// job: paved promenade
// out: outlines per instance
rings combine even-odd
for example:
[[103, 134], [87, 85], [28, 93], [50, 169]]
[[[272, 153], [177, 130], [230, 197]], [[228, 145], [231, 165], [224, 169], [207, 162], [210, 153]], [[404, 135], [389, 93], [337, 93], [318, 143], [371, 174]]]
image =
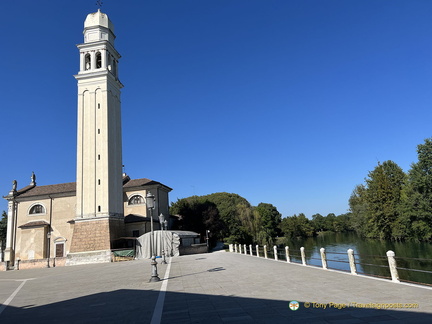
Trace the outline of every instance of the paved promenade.
[[[178, 257], [172, 259], [169, 265], [158, 265], [160, 279], [167, 278], [156, 283], [148, 283], [151, 273], [149, 260], [40, 269], [0, 272], [0, 323], [209, 323], [414, 323], [432, 323], [432, 289], [423, 288], [304, 266], [221, 251], [213, 253]], [[377, 306], [390, 303], [401, 308], [384, 309], [360, 308], [354, 306]], [[299, 301], [299, 309], [295, 311], [289, 309], [289, 301]], [[404, 308], [415, 305], [419, 308]]]

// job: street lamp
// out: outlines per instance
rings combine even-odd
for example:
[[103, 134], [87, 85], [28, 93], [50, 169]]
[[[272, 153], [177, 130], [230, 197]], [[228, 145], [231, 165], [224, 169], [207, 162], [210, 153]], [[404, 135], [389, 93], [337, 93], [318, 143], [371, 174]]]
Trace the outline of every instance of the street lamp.
[[160, 226], [162, 230], [162, 254], [163, 260], [160, 262], [163, 264], [167, 264], [165, 257], [165, 249], [164, 245], [165, 245], [164, 229], [163, 229], [165, 221], [165, 216], [161, 213], [159, 216]]
[[46, 236], [47, 236], [47, 268], [50, 268], [50, 246], [51, 232], [49, 229]]
[[155, 255], [154, 250], [154, 240], [153, 219], [153, 211], [155, 204], [155, 199], [154, 195], [152, 195], [150, 191], [148, 191], [146, 197], [146, 205], [150, 212], [151, 224], [151, 238], [150, 242], [151, 258], [152, 273], [151, 277], [149, 281], [152, 282], [156, 282], [161, 280], [158, 276], [157, 269], [157, 264]]
[[207, 248], [207, 252], [209, 252], [209, 236], [210, 230], [206, 230], [206, 238]]

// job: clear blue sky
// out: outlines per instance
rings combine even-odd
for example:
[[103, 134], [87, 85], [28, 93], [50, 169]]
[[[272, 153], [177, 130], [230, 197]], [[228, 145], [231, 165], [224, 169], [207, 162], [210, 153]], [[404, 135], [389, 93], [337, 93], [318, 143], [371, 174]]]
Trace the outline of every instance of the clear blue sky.
[[[416, 146], [432, 135], [432, 1], [402, 0], [339, 1], [333, 0], [169, 0], [123, 1], [105, 0], [102, 9], [115, 25], [117, 50], [122, 54], [119, 66], [120, 79], [125, 86], [122, 92], [123, 160], [128, 174], [133, 178], [148, 177], [172, 187], [170, 200], [225, 191], [239, 194], [255, 205], [262, 202], [274, 204], [284, 217], [303, 212], [307, 215], [347, 212], [350, 193], [380, 161], [393, 160], [406, 171], [417, 159]], [[95, 0], [77, 1], [1, 1], [0, 7], [1, 47], [1, 131], [0, 192], [6, 196], [15, 178], [19, 188], [29, 184], [32, 170], [36, 173], [38, 186], [76, 181], [76, 81], [73, 77], [79, 69], [79, 53], [75, 45], [82, 42], [83, 21], [88, 13], [96, 11]], [[3, 200], [0, 211], [8, 207]]]

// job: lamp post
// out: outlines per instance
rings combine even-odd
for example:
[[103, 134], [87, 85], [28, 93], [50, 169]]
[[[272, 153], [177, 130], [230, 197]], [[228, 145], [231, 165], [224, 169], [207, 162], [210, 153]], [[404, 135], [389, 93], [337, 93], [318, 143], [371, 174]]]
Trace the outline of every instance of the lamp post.
[[161, 262], [163, 264], [167, 264], [165, 256], [165, 244], [164, 229], [163, 229], [165, 221], [165, 217], [162, 212], [159, 216], [160, 226], [162, 230], [162, 258], [163, 258]]
[[209, 253], [209, 236], [210, 230], [206, 230], [206, 236], [207, 250]]
[[154, 250], [154, 240], [153, 219], [153, 211], [155, 204], [155, 199], [154, 195], [152, 195], [150, 191], [148, 191], [146, 197], [146, 205], [150, 212], [151, 224], [151, 237], [150, 241], [151, 259], [152, 272], [151, 277], [149, 281], [152, 282], [156, 282], [161, 280], [158, 276], [157, 269], [157, 264], [155, 255]]
[[51, 232], [50, 229], [47, 233], [47, 268], [50, 268], [50, 242], [51, 236]]

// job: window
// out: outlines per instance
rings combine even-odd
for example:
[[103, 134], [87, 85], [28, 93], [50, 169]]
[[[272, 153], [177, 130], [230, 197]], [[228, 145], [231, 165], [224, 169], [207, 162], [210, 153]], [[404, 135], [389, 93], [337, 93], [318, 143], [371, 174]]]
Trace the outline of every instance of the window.
[[131, 205], [144, 204], [144, 198], [140, 195], [134, 195], [129, 199], [128, 204]]
[[86, 54], [85, 57], [85, 70], [90, 70], [91, 66], [91, 58], [90, 54]]
[[102, 64], [102, 57], [100, 52], [97, 52], [96, 55], [96, 67], [97, 69], [101, 68]]
[[64, 257], [64, 243], [56, 243], [55, 246], [55, 255], [56, 259], [58, 257]]
[[132, 232], [132, 236], [135, 237], [139, 237], [139, 230], [133, 230]]
[[42, 205], [38, 204], [37, 204], [33, 206], [32, 206], [29, 212], [29, 214], [45, 214], [45, 209]]

